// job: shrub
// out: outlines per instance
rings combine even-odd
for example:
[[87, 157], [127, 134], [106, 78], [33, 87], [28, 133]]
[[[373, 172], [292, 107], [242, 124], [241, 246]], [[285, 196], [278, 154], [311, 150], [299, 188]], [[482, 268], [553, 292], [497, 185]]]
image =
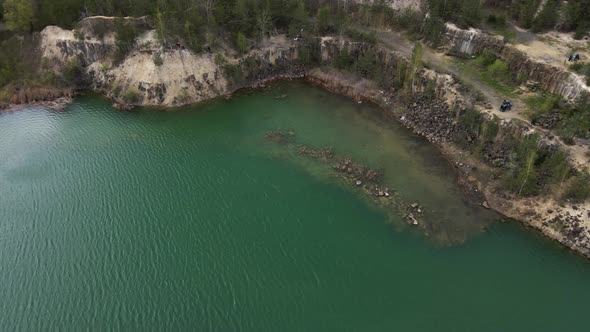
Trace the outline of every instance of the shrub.
[[437, 17], [433, 17], [425, 21], [423, 32], [424, 38], [427, 42], [429, 42], [431, 46], [435, 47], [435, 48], [439, 46], [442, 39], [441, 36], [445, 28], [445, 21]]
[[153, 61], [156, 66], [162, 66], [164, 61], [159, 52], [157, 52], [153, 54]]
[[320, 34], [324, 34], [332, 32], [334, 32], [334, 27], [331, 21], [330, 20], [330, 7], [326, 5], [325, 6], [321, 8], [318, 12], [317, 17], [317, 27], [318, 31]]
[[320, 64], [321, 60], [321, 48], [319, 39], [313, 38], [308, 38], [304, 40], [304, 44], [300, 47], [299, 52], [299, 60], [302, 64], [307, 65], [315, 65]]
[[486, 49], [486, 50], [482, 51], [484, 52], [476, 58], [475, 63], [480, 66], [484, 68], [486, 68], [493, 64], [496, 60], [497, 59], [496, 55], [492, 52]]
[[85, 40], [85, 36], [84, 32], [78, 29], [75, 29], [73, 32], [76, 39], [80, 41], [84, 41]]
[[489, 74], [493, 77], [498, 80], [505, 81], [509, 81], [511, 77], [510, 76], [510, 72], [509, 72], [507, 64], [503, 61], [499, 59], [496, 59], [492, 64], [487, 67], [487, 70]]
[[580, 174], [575, 177], [565, 192], [562, 198], [563, 199], [569, 200], [575, 203], [582, 202], [590, 198], [590, 175], [586, 174]]
[[396, 26], [402, 29], [410, 30], [410, 32], [415, 33], [419, 32], [420, 28], [422, 27], [423, 15], [418, 11], [414, 10], [410, 8], [407, 8], [400, 11], [398, 15], [394, 16], [394, 21], [393, 19], [392, 25]]
[[132, 50], [135, 45], [135, 41], [137, 33], [133, 25], [129, 24], [124, 19], [120, 18], [116, 18], [115, 21], [116, 43], [115, 62], [120, 62], [124, 60], [128, 53]]
[[481, 138], [484, 143], [489, 143], [494, 141], [499, 131], [499, 127], [498, 123], [494, 120], [489, 120], [491, 121], [485, 121], [483, 125], [481, 127]]
[[495, 27], [496, 28], [502, 28], [506, 27], [506, 17], [503, 15], [499, 15], [497, 16], [493, 14], [489, 14], [486, 20], [488, 22], [487, 23]]
[[224, 54], [218, 53], [215, 56], [214, 60], [216, 65], [221, 66], [227, 64], [227, 61], [223, 55]]
[[78, 60], [76, 59], [71, 59], [65, 66], [63, 70], [63, 77], [65, 86], [75, 86], [82, 85], [84, 80], [83, 73], [83, 69]]
[[243, 54], [246, 52], [247, 48], [247, 41], [245, 36], [242, 32], [238, 32], [236, 40], [236, 44], [238, 49], [241, 54]]
[[560, 187], [562, 183], [569, 178], [571, 172], [571, 168], [569, 162], [568, 162], [566, 153], [560, 150], [553, 152], [548, 152], [545, 156], [539, 167], [539, 173], [543, 179], [543, 183], [551, 185], [558, 184]]
[[349, 50], [347, 48], [343, 48], [335, 58], [334, 61], [334, 66], [339, 69], [349, 70], [353, 67], [354, 61], [350, 54]]
[[234, 84], [237, 84], [243, 81], [244, 75], [239, 65], [237, 64], [225, 64], [223, 67], [223, 72], [226, 79]]
[[373, 31], [369, 33], [364, 32], [353, 28], [346, 28], [344, 32], [345, 35], [352, 39], [356, 41], [363, 42], [373, 45], [377, 43], [377, 40], [375, 32]]
[[378, 70], [378, 66], [375, 51], [369, 50], [359, 56], [358, 60], [355, 64], [355, 71], [363, 77], [371, 79], [376, 76]]
[[505, 188], [521, 196], [530, 196], [538, 194], [540, 190], [538, 179], [538, 173], [536, 168], [536, 164], [539, 153], [537, 145], [538, 143], [538, 137], [535, 135], [519, 140], [514, 147], [510, 157], [510, 162], [508, 169], [503, 179], [503, 183]]
[[125, 102], [129, 104], [135, 104], [141, 101], [141, 97], [140, 92], [132, 88], [129, 88], [122, 97]]
[[480, 129], [483, 123], [483, 117], [481, 113], [475, 110], [471, 109], [466, 109], [463, 113], [459, 115], [457, 120], [458, 126], [458, 130], [455, 139], [456, 143], [466, 148], [473, 143], [475, 143], [480, 133]]

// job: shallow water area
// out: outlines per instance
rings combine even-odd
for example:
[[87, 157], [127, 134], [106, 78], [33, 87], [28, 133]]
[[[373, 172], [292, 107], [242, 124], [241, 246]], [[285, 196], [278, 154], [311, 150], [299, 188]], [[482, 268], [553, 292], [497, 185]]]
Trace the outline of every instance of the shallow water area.
[[[170, 111], [139, 110], [132, 112], [115, 112], [103, 98], [80, 97], [64, 113], [35, 108], [0, 115], [0, 330], [187, 330], [212, 331], [522, 331], [585, 330], [583, 316], [590, 293], [590, 263], [517, 224], [496, 222], [499, 216], [465, 200], [455, 183], [453, 169], [433, 146], [396, 124], [385, 120], [379, 110], [295, 81], [274, 84], [265, 89], [241, 92], [233, 98]], [[410, 227], [400, 214], [383, 208], [357, 188], [340, 180], [330, 165], [293, 154], [297, 144], [333, 148], [335, 153], [384, 171], [383, 181], [407, 203], [419, 202], [429, 235], [425, 237], [423, 228]], [[263, 137], [272, 130], [291, 130], [296, 134], [293, 148], [270, 143]]]

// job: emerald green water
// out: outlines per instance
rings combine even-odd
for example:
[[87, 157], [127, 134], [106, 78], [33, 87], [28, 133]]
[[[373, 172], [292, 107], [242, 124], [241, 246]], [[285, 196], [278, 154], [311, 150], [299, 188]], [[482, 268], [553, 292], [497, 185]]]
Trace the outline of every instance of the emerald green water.
[[[590, 295], [590, 263], [516, 224], [496, 222], [499, 216], [463, 201], [447, 162], [429, 145], [395, 124], [385, 124], [377, 110], [293, 81], [203, 105], [169, 112], [145, 110], [129, 113], [113, 111], [107, 102], [93, 97], [79, 98], [65, 113], [36, 109], [0, 114], [0, 331], [82, 330], [319, 331], [587, 331], [585, 316]], [[399, 214], [379, 208], [369, 197], [339, 181], [328, 165], [307, 160], [263, 139], [266, 132], [282, 128], [296, 131], [297, 143], [333, 147], [336, 152], [385, 171], [385, 182], [409, 202], [418, 201], [424, 208], [426, 230], [408, 227]]]

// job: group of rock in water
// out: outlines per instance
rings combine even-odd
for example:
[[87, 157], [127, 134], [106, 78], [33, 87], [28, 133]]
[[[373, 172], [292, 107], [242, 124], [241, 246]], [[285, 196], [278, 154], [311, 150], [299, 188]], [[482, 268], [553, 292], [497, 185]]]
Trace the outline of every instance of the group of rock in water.
[[[321, 148], [298, 144], [295, 151], [298, 155], [327, 163], [332, 162], [332, 169], [347, 183], [361, 190], [380, 205], [387, 207], [394, 208], [396, 212], [400, 213], [410, 225], [417, 226], [420, 224], [419, 219], [423, 213], [422, 209], [418, 203], [413, 203], [409, 204], [405, 202], [400, 198], [398, 193], [383, 184], [383, 170], [376, 170], [351, 159], [352, 158], [338, 158], [334, 151], [331, 147]], [[296, 141], [295, 139], [296, 135], [293, 130], [278, 130], [269, 132], [265, 136], [265, 140], [281, 145], [295, 145]]]

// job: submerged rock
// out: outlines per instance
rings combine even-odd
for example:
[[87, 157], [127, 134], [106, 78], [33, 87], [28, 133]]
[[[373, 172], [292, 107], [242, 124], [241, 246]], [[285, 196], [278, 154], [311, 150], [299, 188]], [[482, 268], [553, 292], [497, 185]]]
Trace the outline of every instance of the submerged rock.
[[295, 142], [295, 132], [291, 130], [286, 131], [282, 131], [278, 130], [280, 131], [275, 131], [267, 133], [264, 137], [266, 140], [279, 144], [283, 145]]

